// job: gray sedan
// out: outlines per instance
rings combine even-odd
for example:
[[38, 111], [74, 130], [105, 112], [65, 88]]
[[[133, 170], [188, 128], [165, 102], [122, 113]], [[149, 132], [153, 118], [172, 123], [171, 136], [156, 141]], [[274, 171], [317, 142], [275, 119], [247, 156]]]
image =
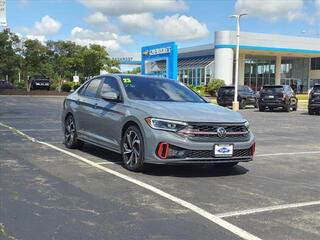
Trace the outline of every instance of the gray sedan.
[[255, 150], [255, 144], [254, 137], [249, 128], [249, 124], [239, 113], [211, 104], [181, 83], [175, 80], [148, 76], [117, 74], [119, 75], [104, 75], [98, 76], [86, 82], [73, 93], [66, 97], [64, 102], [62, 119], [65, 143], [68, 148], [79, 148], [86, 142], [102, 147], [121, 154], [124, 165], [127, 169], [134, 171], [142, 171], [144, 163], [163, 164], [169, 164], [196, 163], [200, 164], [217, 163], [229, 168], [240, 162], [252, 161]]

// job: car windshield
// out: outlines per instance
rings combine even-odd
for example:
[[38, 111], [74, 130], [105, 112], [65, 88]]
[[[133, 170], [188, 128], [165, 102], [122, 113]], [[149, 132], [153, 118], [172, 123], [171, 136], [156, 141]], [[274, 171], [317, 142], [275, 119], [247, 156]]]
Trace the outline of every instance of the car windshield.
[[282, 86], [270, 86], [266, 87], [263, 87], [263, 90], [262, 88], [261, 93], [267, 94], [271, 94], [282, 93], [284, 90]]
[[130, 99], [136, 100], [155, 101], [183, 102], [205, 102], [201, 97], [184, 85], [178, 81], [162, 78], [164, 79], [138, 76], [122, 76], [122, 81], [126, 91], [127, 95]]

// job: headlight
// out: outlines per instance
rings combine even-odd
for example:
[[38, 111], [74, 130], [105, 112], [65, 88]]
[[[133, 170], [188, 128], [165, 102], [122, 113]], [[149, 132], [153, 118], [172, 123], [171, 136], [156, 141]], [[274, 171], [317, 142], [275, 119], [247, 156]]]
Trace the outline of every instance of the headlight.
[[248, 121], [247, 122], [246, 120], [244, 124], [245, 126], [249, 131], [250, 125]]
[[169, 131], [176, 132], [181, 129], [188, 125], [187, 123], [183, 122], [175, 121], [171, 120], [159, 119], [150, 117], [145, 119], [147, 124], [152, 128], [155, 129]]

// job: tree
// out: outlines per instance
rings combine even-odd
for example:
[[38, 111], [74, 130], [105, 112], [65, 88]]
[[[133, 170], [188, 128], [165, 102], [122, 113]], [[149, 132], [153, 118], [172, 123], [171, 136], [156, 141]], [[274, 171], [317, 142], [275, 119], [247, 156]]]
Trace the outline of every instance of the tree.
[[83, 52], [85, 49], [85, 47], [80, 46], [70, 41], [47, 41], [48, 50], [48, 54], [52, 67], [54, 71], [54, 75], [50, 77], [54, 80], [54, 86], [55, 84], [60, 92], [61, 89], [62, 81], [66, 79], [72, 79], [72, 76], [76, 73], [81, 75], [83, 68], [84, 63], [83, 62]]
[[141, 67], [137, 67], [131, 70], [132, 71], [127, 71], [128, 74], [137, 74], [141, 73]]
[[225, 84], [224, 80], [217, 79], [214, 79], [210, 80], [207, 86], [207, 89], [208, 93], [212, 96], [216, 96], [216, 94], [219, 88], [223, 86], [225, 86]]
[[14, 82], [18, 75], [18, 73], [20, 66], [20, 60], [19, 53], [21, 49], [20, 48], [20, 40], [18, 36], [10, 31], [9, 29], [4, 29], [0, 34], [0, 68], [0, 79], [5, 79], [6, 76], [8, 76], [9, 81]]
[[49, 60], [47, 53], [47, 47], [37, 40], [25, 40], [23, 49], [21, 53], [22, 57], [22, 62], [21, 67], [23, 75], [27, 80], [26, 82], [27, 86], [27, 90], [30, 91], [30, 78], [34, 75], [45, 75], [47, 76], [53, 73], [52, 65], [48, 62]]

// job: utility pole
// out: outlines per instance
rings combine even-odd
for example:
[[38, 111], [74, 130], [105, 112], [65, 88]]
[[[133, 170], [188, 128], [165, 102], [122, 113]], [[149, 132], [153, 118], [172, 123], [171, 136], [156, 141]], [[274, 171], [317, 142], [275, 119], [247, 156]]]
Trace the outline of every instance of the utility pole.
[[236, 45], [236, 55], [235, 74], [235, 88], [233, 106], [232, 104], [234, 112], [239, 110], [238, 93], [238, 88], [239, 70], [239, 56], [240, 38], [240, 18], [243, 16], [248, 15], [244, 13], [243, 14], [233, 15], [230, 17], [235, 18], [236, 18], [236, 22], [237, 26], [236, 35], [237, 40]]

